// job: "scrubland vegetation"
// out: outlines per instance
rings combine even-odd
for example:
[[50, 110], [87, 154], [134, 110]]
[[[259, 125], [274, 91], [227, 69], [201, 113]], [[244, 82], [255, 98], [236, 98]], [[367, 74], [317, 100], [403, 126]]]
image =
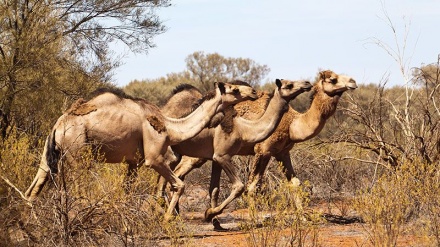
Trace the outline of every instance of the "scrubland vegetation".
[[[160, 199], [155, 197], [156, 173], [144, 167], [128, 192], [124, 190], [125, 165], [94, 161], [89, 149], [84, 152], [83, 160], [74, 167], [60, 163], [60, 172], [52, 177], [38, 199], [30, 206], [20, 195], [29, 186], [37, 170], [45, 139], [55, 121], [70, 104], [101, 86], [114, 86], [109, 81], [112, 71], [117, 65], [107, 46], [109, 41], [117, 39], [129, 45], [135, 50], [148, 50], [150, 37], [165, 30], [155, 15], [142, 21], [138, 19], [148, 9], [167, 5], [169, 1], [155, 1], [136, 8], [133, 1], [125, 0], [114, 6], [97, 5], [95, 11], [110, 17], [120, 16], [126, 21], [136, 19], [135, 23], [143, 28], [127, 26], [124, 33], [117, 27], [103, 29], [83, 14], [90, 11], [84, 6], [62, 2], [54, 4], [38, 1], [1, 5], [0, 15], [5, 22], [0, 23], [0, 192], [0, 246], [152, 246], [156, 245], [191, 246], [194, 232], [179, 216], [169, 222], [164, 222]], [[245, 194], [229, 208], [249, 208], [249, 220], [242, 223], [241, 229], [248, 233], [247, 244], [251, 246], [319, 246], [319, 226], [326, 218], [306, 206], [318, 202], [324, 202], [339, 210], [330, 213], [344, 217], [353, 214], [362, 219], [368, 246], [396, 246], [398, 237], [409, 232], [420, 235], [432, 246], [440, 246], [440, 72], [440, 58], [436, 62], [409, 70], [402, 68], [403, 80], [392, 87], [387, 85], [387, 80], [361, 85], [356, 91], [344, 94], [336, 112], [318, 137], [295, 146], [290, 154], [298, 177], [304, 183], [298, 191], [292, 191], [274, 160], [269, 167], [260, 193], [253, 197]], [[226, 58], [220, 55], [195, 52], [187, 57], [187, 69], [155, 80], [133, 81], [124, 88], [127, 93], [159, 105], [163, 104], [174, 87], [181, 83], [190, 83], [205, 91], [211, 89], [213, 81], [227, 81], [237, 78], [247, 81], [261, 89], [270, 88], [262, 80], [269, 70], [268, 66], [243, 58]], [[185, 182], [189, 185], [208, 189], [210, 169], [208, 164], [188, 175]], [[181, 204], [181, 211], [204, 210], [210, 200], [203, 198], [193, 203], [185, 202]], [[247, 180], [251, 157], [236, 157], [243, 181]], [[308, 95], [302, 95], [290, 104], [299, 111], [305, 111], [309, 104]], [[292, 202], [294, 193], [299, 193], [304, 202], [304, 210], [297, 210]], [[221, 197], [228, 193], [228, 183], [224, 180]], [[289, 229], [288, 234], [281, 234], [281, 229]], [[138, 12], [127, 11], [137, 8]]]

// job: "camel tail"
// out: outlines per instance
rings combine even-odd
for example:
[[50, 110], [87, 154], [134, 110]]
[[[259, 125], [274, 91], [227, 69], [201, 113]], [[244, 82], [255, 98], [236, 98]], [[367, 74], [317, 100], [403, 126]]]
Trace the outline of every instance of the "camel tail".
[[28, 189], [25, 193], [25, 197], [31, 202], [39, 194], [47, 180], [49, 176], [49, 172], [52, 173], [58, 173], [58, 162], [60, 158], [61, 152], [56, 148], [55, 135], [55, 129], [47, 138], [43, 152], [43, 153], [37, 173], [32, 183]]
[[50, 169], [51, 173], [58, 173], [58, 162], [60, 158], [61, 154], [60, 150], [56, 148], [55, 135], [55, 130], [53, 130], [51, 134], [48, 137], [46, 141], [45, 150], [44, 149], [45, 153], [46, 162]]

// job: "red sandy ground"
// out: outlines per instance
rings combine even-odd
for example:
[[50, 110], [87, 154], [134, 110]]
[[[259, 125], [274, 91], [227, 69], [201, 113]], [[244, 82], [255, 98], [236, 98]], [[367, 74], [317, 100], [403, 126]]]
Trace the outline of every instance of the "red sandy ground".
[[[209, 223], [202, 222], [203, 217], [203, 213], [182, 213], [188, 228], [189, 226], [194, 234], [189, 243], [184, 241], [183, 245], [189, 246], [206, 247], [220, 247], [224, 246], [245, 247], [252, 246], [247, 239], [250, 235], [239, 228], [240, 223], [247, 219], [247, 209], [242, 209], [223, 213], [219, 218], [224, 227], [232, 230], [223, 232], [214, 231], [213, 226]], [[318, 246], [327, 247], [349, 247], [372, 246], [368, 239], [365, 228], [368, 225], [361, 223], [355, 223], [342, 225], [333, 223], [322, 223], [318, 228]], [[406, 233], [399, 237], [397, 246], [408, 247], [406, 246], [421, 247], [433, 246], [434, 242], [422, 237], [415, 234]], [[290, 236], [287, 228], [283, 233], [286, 236]], [[310, 241], [304, 246], [313, 246]], [[323, 206], [321, 206], [317, 210], [322, 210]], [[168, 244], [164, 243], [165, 247]]]

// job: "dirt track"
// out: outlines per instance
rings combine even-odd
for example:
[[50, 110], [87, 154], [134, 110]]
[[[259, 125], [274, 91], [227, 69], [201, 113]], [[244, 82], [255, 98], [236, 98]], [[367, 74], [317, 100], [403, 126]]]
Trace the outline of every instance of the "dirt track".
[[[194, 234], [190, 242], [182, 241], [190, 246], [205, 247], [213, 247], [230, 246], [239, 247], [252, 246], [248, 240], [249, 234], [240, 229], [240, 224], [247, 220], [247, 210], [242, 209], [234, 211], [223, 213], [219, 219], [224, 227], [230, 230], [224, 232], [214, 231], [212, 224], [203, 222], [203, 213], [184, 213], [183, 215], [188, 227], [192, 230]], [[323, 223], [318, 226], [318, 246], [329, 247], [347, 247], [372, 246], [368, 239], [365, 228], [369, 225], [362, 223], [352, 223], [348, 224], [328, 223]], [[406, 233], [399, 237], [397, 246], [408, 247], [406, 246], [423, 247], [431, 246], [427, 240], [410, 233]], [[288, 239], [289, 233], [288, 228], [282, 232]], [[309, 240], [304, 246], [312, 246]], [[167, 246], [166, 239], [163, 244]]]

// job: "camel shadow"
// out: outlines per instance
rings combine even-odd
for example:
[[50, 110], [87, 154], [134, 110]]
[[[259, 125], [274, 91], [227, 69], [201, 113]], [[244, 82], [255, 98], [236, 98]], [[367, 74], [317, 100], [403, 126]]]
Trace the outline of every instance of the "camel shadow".
[[344, 225], [356, 223], [365, 223], [365, 222], [361, 217], [355, 216], [346, 216], [336, 215], [327, 213], [323, 213], [322, 216], [327, 222], [337, 224]]

